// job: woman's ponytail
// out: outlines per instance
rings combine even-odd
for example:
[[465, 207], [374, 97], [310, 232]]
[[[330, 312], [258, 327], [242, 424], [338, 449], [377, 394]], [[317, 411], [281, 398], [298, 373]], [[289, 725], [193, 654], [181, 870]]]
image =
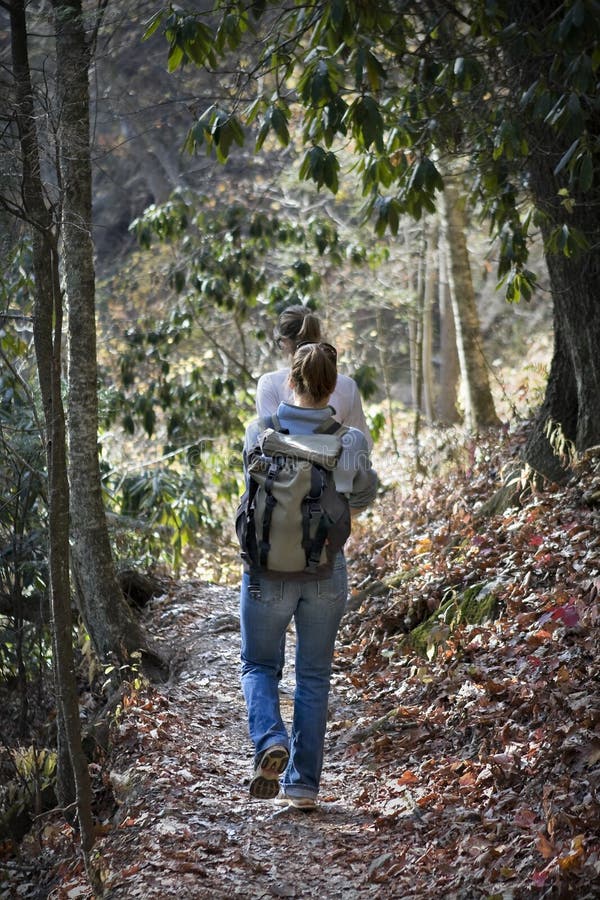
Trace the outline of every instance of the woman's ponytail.
[[331, 345], [322, 343], [303, 344], [295, 351], [290, 370], [290, 382], [294, 391], [301, 395], [308, 395], [313, 402], [319, 404], [327, 400], [333, 391], [337, 381], [337, 355], [335, 349]]
[[321, 327], [319, 317], [308, 308], [300, 304], [288, 307], [280, 314], [277, 329], [277, 336], [291, 341], [296, 346], [301, 343], [315, 343], [321, 339]]

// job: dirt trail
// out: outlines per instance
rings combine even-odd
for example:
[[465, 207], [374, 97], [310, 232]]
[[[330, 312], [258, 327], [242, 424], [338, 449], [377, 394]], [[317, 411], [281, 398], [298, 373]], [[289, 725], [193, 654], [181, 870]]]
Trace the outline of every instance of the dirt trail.
[[[239, 681], [239, 630], [237, 590], [217, 585], [186, 581], [154, 601], [144, 615], [147, 631], [176, 650], [171, 681], [162, 685], [133, 686], [114, 718], [109, 755], [91, 766], [100, 834], [95, 847], [106, 890], [94, 900], [262, 898], [444, 900], [591, 900], [600, 897], [600, 847], [596, 833], [598, 745], [592, 729], [598, 707], [592, 674], [597, 669], [596, 601], [581, 609], [580, 628], [570, 631], [558, 621], [554, 634], [540, 630], [541, 608], [479, 628], [464, 660], [458, 647], [450, 663], [444, 658], [427, 666], [420, 657], [400, 658], [381, 668], [381, 655], [391, 652], [375, 623], [388, 602], [371, 597], [368, 608], [349, 613], [342, 628], [334, 674], [320, 806], [310, 815], [248, 797], [253, 756]], [[91, 900], [78, 849], [60, 811], [54, 811], [24, 843], [18, 860], [8, 860], [18, 890], [1, 898], [26, 897], [30, 900]], [[281, 702], [287, 721], [291, 715], [293, 671], [286, 667]]]
[[[144, 898], [316, 897], [328, 899], [407, 896], [372, 880], [381, 853], [389, 861], [385, 835], [376, 835], [374, 810], [366, 811], [358, 803], [368, 790], [373, 774], [344, 755], [344, 736], [360, 710], [346, 706], [342, 684], [346, 676], [335, 674], [320, 807], [310, 815], [250, 798], [247, 791], [253, 756], [247, 733], [245, 708], [239, 684], [239, 628], [237, 591], [214, 585], [188, 583], [176, 595], [157, 601], [149, 614], [150, 629], [163, 640], [178, 647], [176, 670], [169, 684], [135, 699], [122, 718], [110, 771], [110, 784], [121, 805], [97, 848], [104, 860], [107, 895], [113, 900]], [[288, 667], [282, 687], [283, 717], [290, 721], [294, 673]], [[56, 887], [49, 896], [58, 900], [79, 896], [75, 881]]]

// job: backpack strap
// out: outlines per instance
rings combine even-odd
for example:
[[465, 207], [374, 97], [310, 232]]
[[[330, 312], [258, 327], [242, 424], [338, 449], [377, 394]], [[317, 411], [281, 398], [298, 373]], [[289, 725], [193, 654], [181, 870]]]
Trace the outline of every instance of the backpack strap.
[[272, 492], [273, 484], [283, 465], [283, 460], [275, 458], [272, 462], [269, 468], [264, 486], [266, 496], [261, 539], [258, 549], [259, 553], [259, 565], [266, 568], [268, 555], [270, 548], [270, 530], [272, 514], [274, 508], [277, 502]]
[[[319, 522], [312, 541], [308, 541], [308, 548], [303, 541], [303, 546], [306, 553], [306, 566], [307, 570], [312, 571], [316, 570], [320, 563], [322, 552], [328, 536], [331, 523], [327, 515], [318, 503], [313, 511], [320, 513]], [[340, 423], [331, 416], [328, 416], [313, 432], [317, 434], [340, 435], [344, 434], [348, 431], [348, 427]], [[323, 484], [321, 481], [321, 489], [319, 497], [323, 489]], [[313, 473], [315, 468], [313, 465]]]
[[309, 498], [305, 497], [302, 502], [301, 506], [302, 518], [302, 547], [305, 553], [307, 566], [310, 555], [312, 546], [312, 542], [310, 538], [310, 512], [311, 502]]
[[[311, 484], [310, 493], [303, 499], [301, 507], [302, 511], [302, 545], [305, 555], [307, 568], [315, 568], [319, 563], [322, 549], [327, 533], [326, 529], [321, 540], [321, 533], [322, 511], [320, 501], [324, 487], [323, 475], [314, 464], [311, 468]], [[310, 534], [311, 519], [317, 514], [321, 515], [317, 532], [311, 540]], [[317, 545], [320, 540], [320, 545], [317, 551]]]
[[255, 600], [261, 600], [260, 574], [255, 566], [251, 566], [249, 573], [249, 595]]
[[313, 432], [317, 434], [342, 434], [347, 433], [348, 427], [342, 424], [330, 416], [319, 425]]
[[259, 427], [261, 431], [271, 428], [280, 433], [285, 434], [289, 434], [289, 429], [283, 428], [281, 425], [279, 418], [276, 413], [271, 414], [273, 415], [258, 418]]
[[326, 514], [322, 510], [316, 533], [312, 542], [311, 548], [307, 558], [307, 568], [314, 571], [318, 566], [320, 562], [321, 556], [329, 530], [330, 523]]

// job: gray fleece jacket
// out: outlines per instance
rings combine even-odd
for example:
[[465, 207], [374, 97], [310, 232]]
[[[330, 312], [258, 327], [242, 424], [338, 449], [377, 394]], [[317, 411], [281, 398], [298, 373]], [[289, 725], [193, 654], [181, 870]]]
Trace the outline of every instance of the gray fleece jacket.
[[[347, 496], [351, 509], [362, 509], [369, 505], [375, 498], [378, 482], [377, 476], [371, 465], [368, 443], [363, 433], [355, 427], [348, 427], [348, 431], [342, 436], [342, 452], [337, 466], [334, 472], [334, 477], [337, 490]], [[276, 413], [281, 426], [291, 434], [310, 434], [333, 414], [332, 406], [321, 409], [311, 409], [295, 406], [286, 402], [281, 402]], [[245, 448], [246, 454], [256, 443], [257, 436], [262, 429], [260, 420], [254, 420], [247, 428], [245, 438]]]

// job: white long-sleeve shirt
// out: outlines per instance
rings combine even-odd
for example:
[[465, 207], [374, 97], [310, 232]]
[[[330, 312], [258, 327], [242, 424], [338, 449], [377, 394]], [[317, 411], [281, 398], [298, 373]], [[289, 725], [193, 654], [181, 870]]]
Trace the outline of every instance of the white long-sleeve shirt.
[[[359, 429], [365, 436], [369, 449], [373, 446], [372, 438], [366, 422], [360, 396], [356, 382], [348, 376], [338, 373], [336, 386], [330, 397], [329, 404], [334, 408], [333, 417], [342, 424]], [[265, 373], [258, 379], [256, 398], [256, 406], [259, 417], [267, 417], [277, 412], [280, 402], [291, 403], [293, 396], [293, 391], [289, 384], [289, 367], [274, 371]]]

